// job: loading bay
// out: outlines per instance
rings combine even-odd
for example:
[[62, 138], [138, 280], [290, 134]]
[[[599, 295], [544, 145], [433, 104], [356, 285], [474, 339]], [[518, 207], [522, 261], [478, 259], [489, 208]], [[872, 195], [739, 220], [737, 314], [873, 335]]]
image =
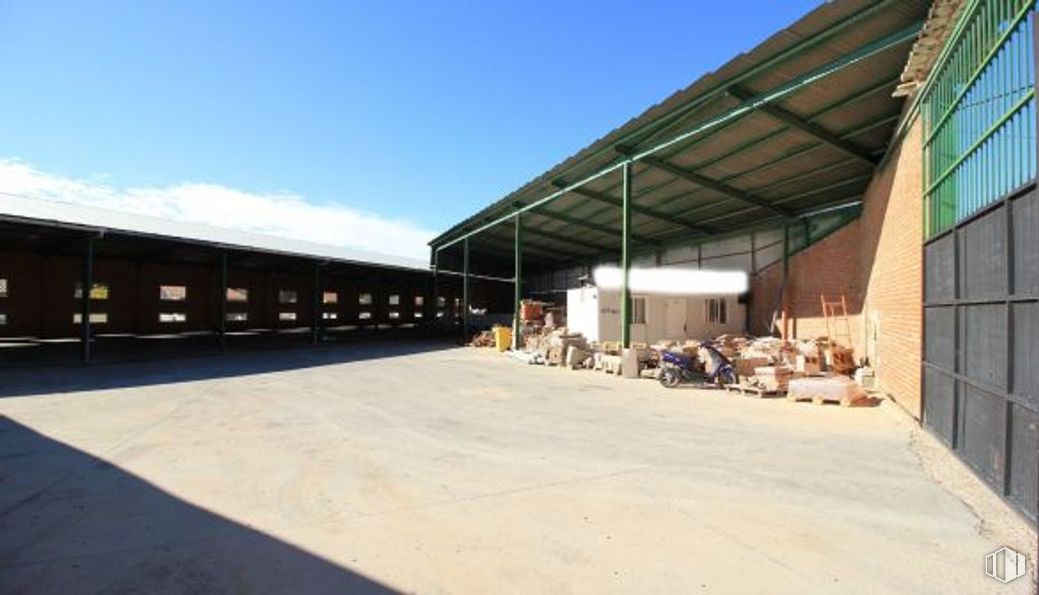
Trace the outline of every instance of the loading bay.
[[10, 370], [0, 402], [0, 534], [0, 593], [136, 592], [577, 592], [1027, 593], [1034, 585], [1028, 579], [1005, 585], [984, 576], [983, 555], [1003, 545], [1034, 543], [1035, 536], [1005, 504], [890, 401], [846, 409], [750, 398], [702, 389], [667, 391], [650, 382], [531, 366], [487, 352], [422, 340], [95, 366], [92, 376]]

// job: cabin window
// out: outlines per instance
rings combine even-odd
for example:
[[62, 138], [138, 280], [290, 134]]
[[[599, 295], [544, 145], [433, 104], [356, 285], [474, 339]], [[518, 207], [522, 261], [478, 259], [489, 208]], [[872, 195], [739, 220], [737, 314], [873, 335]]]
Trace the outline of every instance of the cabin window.
[[336, 312], [323, 312], [321, 317], [325, 320], [336, 320], [338, 317]]
[[158, 317], [160, 323], [183, 323], [187, 321], [187, 317], [186, 313], [178, 312], [173, 312], [171, 313], [160, 313]]
[[417, 294], [414, 298], [414, 305], [417, 307], [422, 307], [424, 304], [424, 296], [418, 295]]
[[359, 313], [359, 319], [362, 320], [370, 320], [372, 317], [372, 313], [367, 311], [363, 311]]
[[248, 320], [248, 314], [245, 312], [227, 312], [226, 315], [226, 320], [230, 322], [244, 322]]
[[4, 298], [8, 297], [8, 280], [5, 278], [0, 278], [0, 298]]
[[278, 299], [279, 303], [284, 304], [293, 304], [297, 303], [298, 297], [298, 293], [294, 290], [279, 290], [278, 295]]
[[322, 304], [338, 304], [338, 293], [333, 291], [324, 291], [322, 294]]
[[247, 302], [249, 291], [245, 288], [227, 288], [226, 295], [226, 301], [231, 302]]
[[364, 306], [373, 304], [372, 293], [360, 293], [358, 299], [358, 304]]
[[709, 324], [727, 324], [727, 301], [723, 298], [708, 298], [706, 301], [706, 322]]
[[[107, 313], [97, 313], [90, 313], [89, 320], [91, 324], [104, 324], [108, 322], [108, 318]], [[73, 318], [73, 324], [81, 324], [82, 318], [81, 313], [74, 313]]]
[[646, 324], [646, 298], [642, 297], [633, 297], [631, 300], [631, 324]]
[[294, 321], [298, 318], [296, 312], [280, 312], [278, 316], [280, 321]]
[[391, 294], [388, 299], [388, 301], [389, 305], [394, 306], [399, 305], [400, 303], [400, 295], [398, 294]]

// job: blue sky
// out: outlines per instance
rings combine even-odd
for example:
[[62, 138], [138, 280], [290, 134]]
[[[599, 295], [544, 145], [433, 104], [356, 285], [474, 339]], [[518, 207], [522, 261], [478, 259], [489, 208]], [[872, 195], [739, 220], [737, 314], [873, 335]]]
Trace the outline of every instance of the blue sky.
[[[0, 158], [41, 179], [100, 186], [102, 194], [123, 196], [125, 189], [218, 188], [230, 191], [360, 212], [374, 221], [400, 222], [418, 235], [441, 230], [529, 180], [623, 122], [764, 39], [818, 5], [818, 0], [572, 2], [531, 0], [511, 2], [399, 1], [337, 2], [139, 2], [0, 0]], [[55, 196], [23, 181], [5, 187]], [[102, 205], [126, 206], [125, 198]]]

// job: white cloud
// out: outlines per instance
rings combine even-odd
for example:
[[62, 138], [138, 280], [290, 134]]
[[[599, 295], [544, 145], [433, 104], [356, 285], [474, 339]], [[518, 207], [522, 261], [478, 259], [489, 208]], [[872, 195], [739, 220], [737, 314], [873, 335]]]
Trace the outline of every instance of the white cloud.
[[436, 234], [407, 221], [387, 218], [338, 205], [312, 203], [299, 195], [288, 193], [257, 194], [214, 184], [186, 183], [163, 187], [135, 187], [121, 188], [109, 182], [109, 176], [97, 176], [87, 179], [71, 178], [42, 171], [20, 160], [0, 158], [0, 192], [31, 198], [80, 204], [192, 223], [204, 224], [332, 245], [369, 250], [427, 261], [429, 252], [427, 242]]

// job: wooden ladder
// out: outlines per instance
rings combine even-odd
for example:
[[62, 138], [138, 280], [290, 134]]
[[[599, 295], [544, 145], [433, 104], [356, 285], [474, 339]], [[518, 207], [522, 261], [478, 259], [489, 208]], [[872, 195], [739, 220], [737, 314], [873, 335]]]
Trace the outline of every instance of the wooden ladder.
[[[839, 301], [827, 301], [824, 295], [820, 294], [820, 298], [827, 331], [827, 336], [831, 342], [846, 347], [852, 347], [852, 339], [849, 319], [847, 314], [846, 295], [842, 294]], [[846, 342], [840, 341], [845, 338]], [[843, 334], [839, 332], [843, 329]]]

